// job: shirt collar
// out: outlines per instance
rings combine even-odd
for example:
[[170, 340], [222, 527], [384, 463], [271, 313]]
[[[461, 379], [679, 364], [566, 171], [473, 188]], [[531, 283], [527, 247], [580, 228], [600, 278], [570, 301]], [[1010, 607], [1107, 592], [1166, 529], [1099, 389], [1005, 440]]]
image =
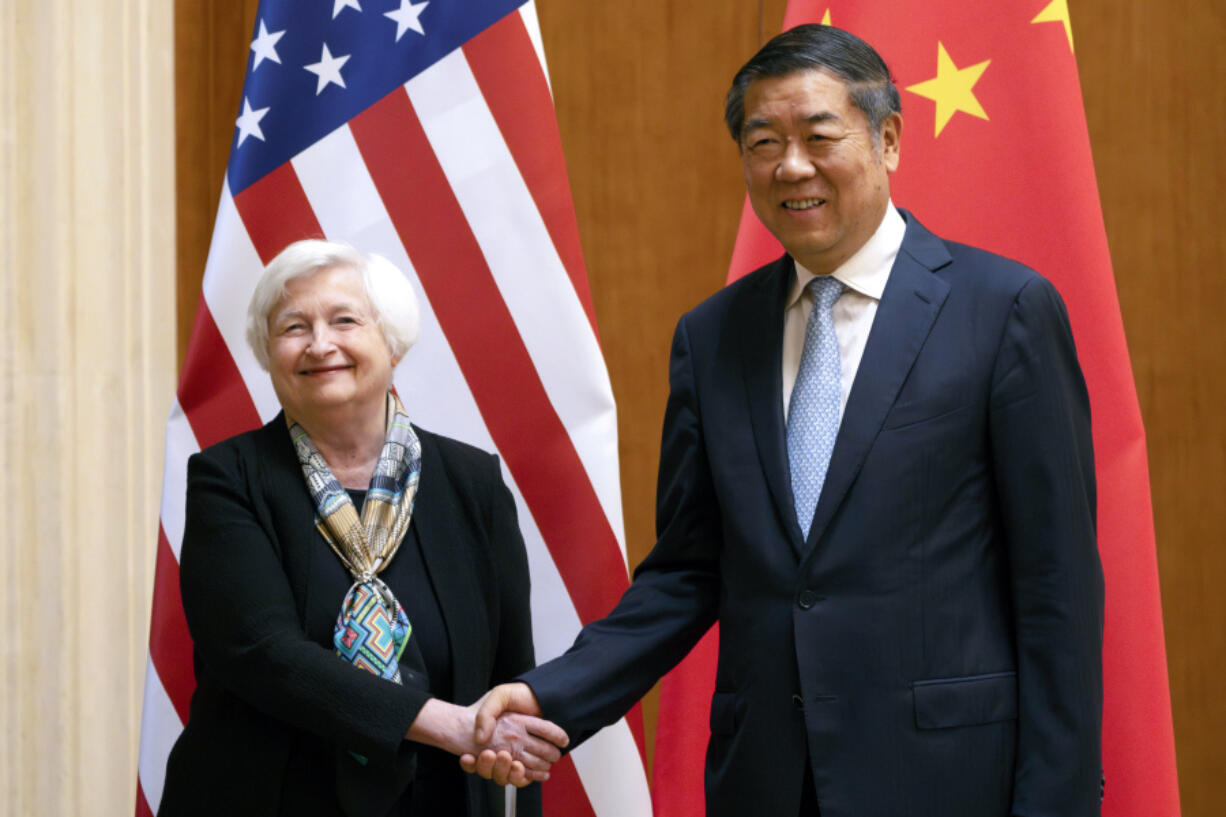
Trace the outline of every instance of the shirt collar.
[[[832, 273], [833, 277], [845, 284], [847, 288], [879, 301], [881, 298], [893, 264], [901, 247], [907, 224], [890, 200], [886, 212], [876, 231], [858, 251]], [[788, 309], [798, 301], [806, 286], [817, 276], [794, 260], [796, 274], [792, 284], [786, 306]]]

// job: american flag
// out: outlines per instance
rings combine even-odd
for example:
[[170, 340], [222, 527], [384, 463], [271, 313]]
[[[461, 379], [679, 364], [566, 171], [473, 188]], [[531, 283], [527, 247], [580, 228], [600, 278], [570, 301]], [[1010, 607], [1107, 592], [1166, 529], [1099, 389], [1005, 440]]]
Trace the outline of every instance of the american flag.
[[[190, 638], [179, 599], [178, 554], [183, 531], [186, 459], [201, 448], [267, 421], [280, 410], [268, 379], [243, 340], [246, 305], [264, 264], [293, 239], [320, 235], [387, 256], [410, 276], [422, 307], [422, 337], [395, 372], [395, 385], [415, 423], [500, 453], [528, 550], [537, 659], [560, 655], [581, 628], [611, 608], [627, 585], [614, 406], [581, 253], [534, 4], [520, 0], [262, 0], [257, 11], [244, 88], [193, 331], [167, 431], [163, 494], [140, 751], [136, 815], [156, 815], [169, 752], [186, 719], [194, 681]], [[650, 814], [638, 709], [557, 763], [544, 792], [547, 813], [600, 817]]]

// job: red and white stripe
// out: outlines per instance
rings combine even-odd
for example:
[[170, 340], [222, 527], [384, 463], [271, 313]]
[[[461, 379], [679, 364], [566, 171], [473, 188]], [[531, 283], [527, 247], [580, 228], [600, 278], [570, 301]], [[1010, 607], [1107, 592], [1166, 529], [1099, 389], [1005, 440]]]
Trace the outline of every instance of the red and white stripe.
[[[246, 305], [264, 264], [292, 239], [321, 235], [385, 255], [409, 275], [422, 306], [422, 337], [395, 372], [395, 385], [415, 423], [499, 453], [517, 507], [531, 567], [534, 632], [538, 660], [547, 660], [567, 648], [582, 625], [608, 612], [627, 585], [614, 404], [595, 324], [533, 5], [529, 3], [237, 196], [223, 188], [199, 309], [176, 402], [168, 423], [162, 520], [141, 745], [137, 814], [154, 814], [161, 796], [167, 755], [185, 720], [193, 682], [190, 647], [178, 592], [178, 555], [182, 534], [186, 460], [194, 451], [272, 418], [279, 409], [271, 385], [244, 342]], [[547, 813], [604, 816], [651, 814], [638, 709], [570, 754], [545, 787]]]

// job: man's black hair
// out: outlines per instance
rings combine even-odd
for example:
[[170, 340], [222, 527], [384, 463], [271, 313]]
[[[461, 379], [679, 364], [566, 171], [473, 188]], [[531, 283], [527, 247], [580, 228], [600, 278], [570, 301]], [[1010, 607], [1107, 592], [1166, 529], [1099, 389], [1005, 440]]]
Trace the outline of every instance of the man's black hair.
[[884, 61], [872, 47], [856, 36], [835, 27], [815, 24], [806, 24], [788, 30], [771, 39], [740, 69], [734, 78], [725, 102], [725, 120], [733, 138], [739, 145], [744, 121], [744, 96], [749, 85], [758, 79], [782, 77], [799, 71], [823, 70], [839, 78], [846, 84], [851, 103], [866, 115], [875, 141], [886, 119], [893, 113], [901, 113], [900, 96]]

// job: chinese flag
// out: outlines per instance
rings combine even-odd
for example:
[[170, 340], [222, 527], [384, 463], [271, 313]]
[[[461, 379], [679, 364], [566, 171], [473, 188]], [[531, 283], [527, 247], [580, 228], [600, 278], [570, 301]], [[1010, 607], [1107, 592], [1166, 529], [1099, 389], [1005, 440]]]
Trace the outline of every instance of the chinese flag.
[[[1112, 817], [1178, 817], [1179, 804], [1144, 434], [1128, 355], [1101, 213], [1077, 71], [1067, 0], [998, 0], [988, 6], [976, 0], [790, 0], [783, 28], [809, 22], [832, 24], [856, 34], [874, 46], [889, 65], [902, 97], [904, 123], [900, 169], [891, 180], [894, 203], [911, 211], [936, 234], [1020, 260], [1053, 281], [1066, 301], [1091, 398], [1098, 485], [1098, 533], [1107, 589], [1104, 664], [1103, 762], [1106, 780], [1103, 814]], [[658, 817], [696, 817], [703, 813], [702, 762], [707, 739], [706, 710], [712, 690], [718, 636], [713, 633], [662, 683], [653, 793]], [[781, 248], [757, 220], [746, 202], [728, 280], [732, 280], [779, 256]]]

